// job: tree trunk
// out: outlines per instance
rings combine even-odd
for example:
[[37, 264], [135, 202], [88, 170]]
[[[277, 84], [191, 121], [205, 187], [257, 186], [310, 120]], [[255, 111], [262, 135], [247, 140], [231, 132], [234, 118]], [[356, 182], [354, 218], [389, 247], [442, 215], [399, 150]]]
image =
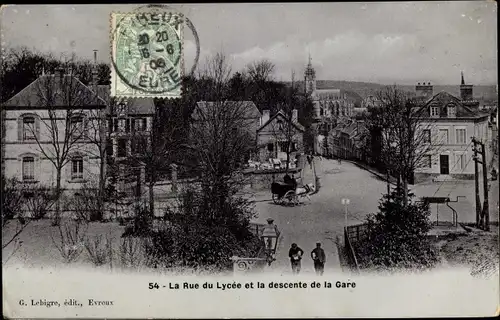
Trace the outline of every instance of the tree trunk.
[[403, 180], [403, 204], [405, 208], [407, 207], [408, 203], [408, 183], [406, 177], [403, 177], [402, 182]]
[[102, 220], [104, 213], [105, 183], [105, 156], [103, 155], [101, 156], [100, 165], [99, 182], [99, 186], [98, 203], [100, 211], [99, 213], [98, 220]]
[[396, 189], [398, 194], [400, 195], [401, 193], [401, 175], [398, 171], [397, 178], [397, 189]]
[[149, 189], [149, 206], [150, 216], [153, 217], [154, 217], [154, 211], [155, 207], [154, 200], [154, 184], [151, 180], [148, 185]]
[[56, 202], [56, 210], [54, 218], [52, 224], [54, 226], [59, 226], [60, 224], [61, 216], [60, 209], [60, 205], [61, 185], [61, 174], [62, 168], [57, 168], [56, 171], [56, 188], [55, 192]]

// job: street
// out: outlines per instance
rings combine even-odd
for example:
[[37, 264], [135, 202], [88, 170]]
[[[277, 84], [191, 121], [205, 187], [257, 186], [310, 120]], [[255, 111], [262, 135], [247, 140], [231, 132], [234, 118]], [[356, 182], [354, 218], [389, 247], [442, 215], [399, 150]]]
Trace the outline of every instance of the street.
[[[326, 254], [325, 274], [332, 271], [340, 271], [339, 257], [335, 241], [337, 235], [342, 242], [343, 229], [345, 222], [344, 207], [341, 202], [342, 198], [351, 199], [348, 208], [348, 224], [356, 224], [361, 223], [366, 214], [377, 210], [378, 202], [382, 195], [386, 190], [386, 184], [373, 174], [345, 161], [340, 164], [333, 160], [315, 158], [316, 173], [320, 178], [321, 187], [318, 193], [311, 196], [311, 202], [305, 198], [301, 199], [302, 204], [294, 207], [277, 205], [270, 201], [256, 202], [256, 208], [259, 213], [258, 221], [262, 223], [270, 216], [274, 219], [282, 235], [282, 239], [277, 250], [276, 260], [270, 268], [276, 272], [286, 274], [292, 273], [288, 255], [288, 251], [292, 243], [297, 243], [304, 251], [301, 273], [310, 273], [314, 272], [312, 260], [309, 253], [315, 248], [316, 241], [320, 241]], [[313, 171], [307, 164], [303, 174], [303, 184], [315, 181]], [[269, 190], [267, 199], [269, 199], [271, 195]]]
[[[270, 191], [256, 195], [256, 209], [259, 213], [258, 222], [264, 223], [267, 218], [272, 217], [283, 235], [277, 251], [276, 260], [270, 268], [276, 272], [286, 274], [292, 273], [288, 255], [288, 251], [292, 243], [297, 243], [304, 251], [301, 273], [310, 273], [314, 272], [312, 259], [310, 253], [315, 246], [316, 241], [320, 241], [327, 257], [325, 272], [334, 271], [339, 271], [340, 266], [337, 248], [335, 242], [337, 235], [343, 243], [343, 228], [345, 224], [344, 207], [341, 202], [343, 197], [349, 199], [347, 223], [350, 225], [362, 223], [367, 214], [377, 212], [380, 198], [387, 192], [387, 183], [377, 176], [345, 160], [340, 164], [335, 160], [314, 158], [316, 172], [320, 179], [320, 189], [318, 193], [311, 196], [311, 202], [303, 197], [299, 206], [283, 206], [274, 204], [271, 199]], [[455, 182], [418, 184], [410, 187], [417, 197], [430, 196], [449, 196], [453, 202], [459, 194], [467, 198], [459, 198], [459, 203], [449, 203], [458, 213], [459, 222], [475, 222], [474, 196], [474, 181], [459, 181]], [[498, 221], [498, 181], [493, 181], [489, 192], [490, 206], [490, 221]], [[431, 221], [436, 221], [439, 214], [439, 221], [451, 221], [451, 210], [444, 204], [431, 204]], [[304, 184], [314, 181], [313, 171], [307, 164], [302, 175]]]

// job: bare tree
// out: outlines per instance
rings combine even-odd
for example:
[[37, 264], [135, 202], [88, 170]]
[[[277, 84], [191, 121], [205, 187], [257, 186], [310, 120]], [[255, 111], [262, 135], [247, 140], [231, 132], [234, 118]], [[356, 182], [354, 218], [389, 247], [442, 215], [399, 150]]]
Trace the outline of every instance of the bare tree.
[[253, 81], [258, 84], [266, 82], [273, 80], [272, 77], [275, 67], [273, 63], [266, 59], [264, 59], [259, 61], [251, 63], [247, 65], [247, 73], [252, 80]]
[[408, 203], [408, 180], [413, 176], [415, 169], [420, 168], [428, 164], [428, 157], [436, 153], [439, 149], [441, 145], [440, 137], [433, 137], [431, 133], [432, 123], [424, 121], [425, 112], [420, 103], [409, 95], [409, 93], [395, 86], [389, 86], [376, 93], [377, 98], [382, 104], [378, 107], [370, 108], [370, 113], [366, 120], [367, 128], [372, 131], [374, 128], [379, 129], [381, 136], [381, 158], [386, 167], [391, 169], [397, 176], [402, 185], [398, 187], [398, 191], [402, 192], [405, 207]]
[[86, 122], [84, 107], [90, 105], [96, 100], [91, 91], [87, 90], [81, 82], [72, 75], [64, 75], [61, 69], [58, 74], [40, 77], [33, 88], [36, 96], [36, 105], [43, 108], [46, 114], [38, 119], [29, 128], [41, 154], [51, 162], [56, 172], [56, 185], [55, 189], [56, 209], [54, 224], [59, 224], [60, 216], [60, 205], [62, 170], [71, 159], [72, 153], [77, 150], [84, 151], [87, 146], [85, 139]]
[[[239, 189], [243, 181], [235, 178], [242, 167], [243, 158], [254, 149], [255, 141], [247, 129], [249, 124], [248, 105], [242, 101], [233, 101], [228, 89], [231, 72], [231, 69], [224, 54], [219, 53], [206, 62], [206, 67], [200, 75], [203, 85], [200, 89], [201, 93], [201, 99], [209, 102], [202, 102], [196, 110], [193, 116], [194, 120], [191, 130], [191, 147], [197, 158], [202, 172], [202, 187], [205, 191], [214, 201], [215, 209], [210, 214], [215, 216], [224, 212], [224, 206], [228, 198], [233, 195], [235, 190]], [[204, 95], [210, 99], [203, 99]]]
[[291, 87], [284, 87], [281, 100], [278, 105], [280, 114], [276, 120], [270, 124], [270, 130], [274, 139], [278, 144], [280, 148], [286, 155], [286, 172], [288, 173], [290, 161], [290, 157], [292, 153], [298, 151], [299, 147], [299, 143], [296, 139], [301, 130], [301, 126], [298, 122], [298, 109], [300, 102], [298, 90], [295, 81], [295, 74], [292, 70], [292, 82]]

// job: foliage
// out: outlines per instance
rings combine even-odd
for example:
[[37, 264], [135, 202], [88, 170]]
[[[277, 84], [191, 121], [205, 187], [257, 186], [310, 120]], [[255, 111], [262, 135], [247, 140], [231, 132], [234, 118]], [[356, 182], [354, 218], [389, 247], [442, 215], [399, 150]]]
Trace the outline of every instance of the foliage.
[[104, 209], [101, 205], [99, 199], [99, 191], [93, 184], [85, 183], [76, 193], [66, 199], [66, 210], [72, 212], [77, 219], [81, 219], [87, 221], [102, 221], [104, 214]]
[[[2, 61], [2, 67], [0, 73], [0, 82], [2, 85], [0, 88], [0, 101], [6, 101], [26, 87], [43, 73], [50, 74], [60, 67], [71, 67], [76, 77], [86, 85], [90, 83], [92, 79], [91, 69], [93, 63], [89, 60], [74, 60], [64, 56], [56, 57], [51, 54], [33, 51], [25, 47], [11, 49], [4, 54]], [[110, 75], [109, 65], [102, 63], [98, 63], [98, 84], [109, 84], [109, 73]]]
[[189, 268], [198, 270], [209, 269], [215, 271], [228, 270], [231, 266], [230, 258], [234, 255], [255, 256], [260, 248], [261, 244], [260, 240], [249, 231], [249, 221], [254, 213], [248, 201], [242, 198], [232, 197], [228, 199], [223, 211], [218, 215], [214, 215], [209, 199], [195, 190], [190, 189], [182, 191], [181, 201], [176, 208], [170, 209], [164, 218], [170, 222], [166, 227], [150, 233], [149, 241], [145, 241], [145, 250], [150, 266], [169, 268]]
[[[427, 268], [433, 266], [437, 261], [437, 255], [426, 236], [431, 227], [429, 207], [427, 203], [410, 201], [406, 207], [400, 192], [394, 191], [389, 195], [384, 195], [379, 204], [379, 212], [367, 216], [367, 238], [359, 244], [356, 250], [361, 258], [360, 263], [362, 267], [369, 268], [404, 269]], [[414, 197], [410, 192], [409, 196], [410, 200]]]
[[13, 218], [22, 211], [23, 203], [24, 202], [22, 189], [23, 185], [15, 178], [6, 179], [2, 174], [2, 191], [1, 195], [2, 205], [2, 227], [5, 227], [10, 221]]

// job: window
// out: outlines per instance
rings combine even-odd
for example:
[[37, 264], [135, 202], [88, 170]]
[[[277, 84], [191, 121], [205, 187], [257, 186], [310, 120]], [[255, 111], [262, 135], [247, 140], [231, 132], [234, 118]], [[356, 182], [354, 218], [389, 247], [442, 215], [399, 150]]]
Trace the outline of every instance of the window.
[[456, 115], [456, 109], [454, 105], [448, 105], [447, 108], [447, 116], [450, 117], [455, 117]]
[[267, 146], [267, 148], [269, 152], [273, 152], [274, 148], [274, 144], [272, 143], [268, 143]]
[[465, 168], [465, 154], [458, 154], [456, 159], [457, 161], [457, 169], [460, 170], [464, 170]]
[[283, 130], [283, 124], [282, 120], [277, 120], [278, 126], [278, 130]]
[[281, 141], [279, 142], [278, 143], [279, 147], [281, 152], [286, 152], [288, 151], [288, 147], [289, 143], [288, 141]]
[[24, 157], [22, 160], [22, 176], [24, 181], [29, 181], [34, 180], [34, 157]]
[[74, 157], [71, 162], [72, 165], [71, 170], [71, 179], [83, 179], [83, 158], [81, 157]]
[[147, 129], [147, 119], [145, 118], [139, 118], [137, 119], [132, 119], [132, 124], [133, 130], [138, 131], [146, 131]]
[[134, 137], [131, 142], [131, 153], [134, 154], [144, 155], [146, 151], [147, 141], [145, 137]]
[[120, 157], [126, 157], [127, 153], [127, 140], [125, 139], [119, 139], [118, 141], [118, 145], [117, 156]]
[[439, 107], [437, 106], [431, 106], [430, 111], [431, 117], [439, 117]]
[[72, 132], [71, 133], [73, 137], [78, 138], [82, 136], [83, 132], [83, 116], [73, 116], [71, 119], [71, 128]]
[[423, 132], [423, 139], [425, 143], [430, 143], [431, 141], [431, 134], [430, 129], [424, 129]]
[[459, 144], [465, 144], [466, 142], [466, 129], [456, 129], [456, 143]]
[[444, 144], [445, 144], [449, 143], [448, 136], [448, 129], [439, 129], [440, 138], [440, 142]]
[[426, 168], [431, 168], [432, 166], [432, 156], [430, 155], [425, 155], [423, 159], [423, 167]]
[[34, 140], [35, 138], [35, 133], [34, 135], [35, 129], [35, 118], [33, 117], [24, 117], [23, 120], [23, 140]]

